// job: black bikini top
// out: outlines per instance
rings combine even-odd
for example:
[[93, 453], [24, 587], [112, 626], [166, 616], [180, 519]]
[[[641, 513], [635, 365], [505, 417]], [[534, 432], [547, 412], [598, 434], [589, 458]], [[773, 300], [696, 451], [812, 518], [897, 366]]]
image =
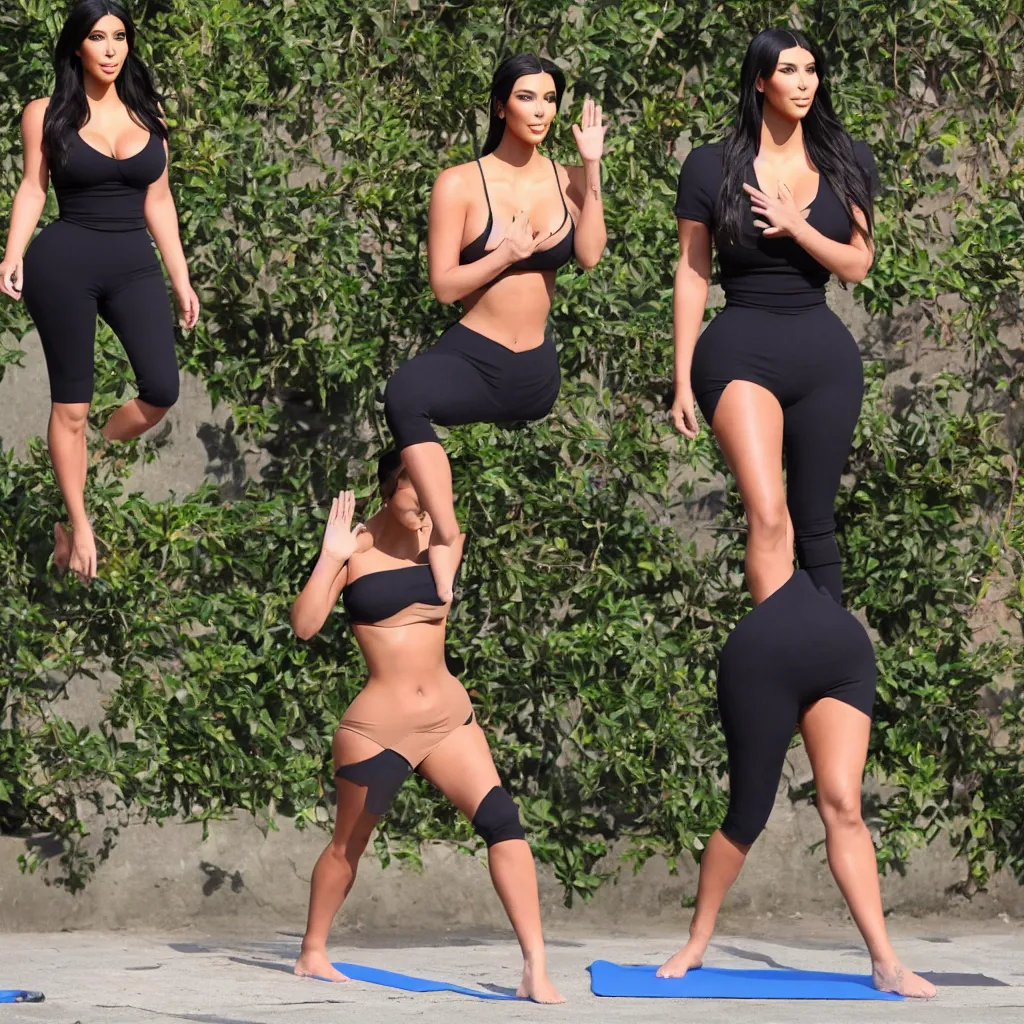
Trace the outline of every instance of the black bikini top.
[[444, 605], [437, 594], [430, 566], [425, 563], [390, 570], [376, 571], [359, 576], [342, 591], [342, 598], [345, 609], [352, 623], [365, 624], [376, 624], [392, 617], [414, 604], [424, 604], [440, 607]]
[[[557, 165], [551, 161], [564, 211], [564, 218], [556, 232], [561, 231], [567, 220], [570, 226], [565, 236], [553, 245], [541, 250], [535, 251], [529, 256], [512, 264], [504, 272], [519, 271], [537, 271], [556, 270], [567, 264], [574, 256], [574, 236], [575, 226], [570, 216], [558, 177]], [[482, 165], [477, 159], [488, 207], [488, 216], [487, 225], [481, 235], [463, 248], [460, 253], [459, 265], [466, 265], [482, 259], [492, 251], [486, 247], [493, 227], [493, 215]]]
[[144, 205], [148, 187], [163, 174], [167, 158], [160, 137], [152, 133], [141, 151], [125, 159], [111, 157], [94, 148], [75, 131], [70, 131], [66, 163], [51, 168], [51, 178], [57, 198], [60, 218], [95, 230], [106, 231], [125, 231], [138, 230], [146, 227]]

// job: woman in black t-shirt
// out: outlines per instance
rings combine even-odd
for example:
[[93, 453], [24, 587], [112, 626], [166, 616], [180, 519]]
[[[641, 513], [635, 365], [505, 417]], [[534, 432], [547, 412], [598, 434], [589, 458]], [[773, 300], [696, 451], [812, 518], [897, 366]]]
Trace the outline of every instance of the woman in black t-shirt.
[[[682, 166], [676, 205], [681, 256], [674, 281], [675, 395], [672, 413], [677, 428], [688, 437], [696, 437], [695, 397], [738, 483], [748, 520], [746, 571], [748, 586], [757, 604], [781, 586], [792, 574], [794, 537], [799, 564], [838, 601], [843, 589], [833, 507], [861, 404], [863, 377], [859, 351], [850, 333], [825, 303], [824, 287], [831, 273], [848, 283], [864, 279], [873, 259], [871, 202], [878, 180], [868, 146], [851, 140], [835, 116], [826, 90], [821, 54], [801, 33], [769, 28], [752, 40], [742, 68], [740, 105], [735, 127], [725, 141], [693, 149]], [[709, 290], [712, 242], [717, 250], [726, 305], [697, 340]], [[787, 486], [783, 486], [782, 455], [786, 458]]]
[[[678, 429], [691, 438], [698, 432], [693, 405], [695, 395], [737, 480], [748, 518], [747, 579], [757, 608], [739, 628], [718, 670], [718, 701], [728, 746], [732, 813], [710, 839], [702, 856], [696, 909], [687, 944], [658, 971], [675, 978], [700, 965], [721, 905], [766, 817], [776, 786], [764, 774], [777, 776], [796, 721], [815, 776], [817, 807], [825, 825], [828, 862], [870, 953], [875, 987], [911, 996], [931, 997], [935, 986], [903, 968], [886, 934], [873, 841], [861, 817], [861, 785], [869, 741], [874, 670], [861, 643], [840, 643], [847, 621], [829, 644], [820, 641], [836, 622], [825, 594], [839, 601], [841, 581], [832, 507], [861, 403], [862, 370], [855, 340], [824, 302], [824, 286], [831, 272], [847, 282], [865, 278], [873, 257], [871, 199], [878, 186], [868, 148], [852, 142], [832, 112], [819, 51], [800, 33], [770, 28], [752, 40], [742, 68], [738, 124], [724, 143], [694, 149], [682, 167], [676, 209], [682, 255], [675, 286], [676, 394], [672, 412]], [[727, 305], [697, 340], [708, 292], [713, 237], [718, 251]], [[793, 578], [793, 534], [804, 575]], [[783, 490], [782, 454], [786, 456], [788, 489]]]

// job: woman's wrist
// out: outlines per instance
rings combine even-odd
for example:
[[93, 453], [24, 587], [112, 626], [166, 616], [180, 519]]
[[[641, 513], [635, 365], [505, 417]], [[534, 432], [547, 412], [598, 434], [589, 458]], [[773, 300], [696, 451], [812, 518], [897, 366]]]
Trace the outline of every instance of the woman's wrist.
[[316, 568], [332, 576], [337, 574], [347, 563], [351, 556], [347, 556], [343, 559], [338, 558], [337, 556], [324, 551], [321, 551]]

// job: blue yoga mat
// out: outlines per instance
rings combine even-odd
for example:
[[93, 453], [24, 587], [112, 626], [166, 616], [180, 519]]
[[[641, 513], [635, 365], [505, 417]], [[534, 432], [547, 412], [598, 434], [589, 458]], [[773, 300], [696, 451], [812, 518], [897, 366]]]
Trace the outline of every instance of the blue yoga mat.
[[497, 1000], [518, 1000], [522, 997], [470, 988], [446, 982], [430, 980], [346, 962], [336, 962], [331, 965], [352, 980], [366, 982], [411, 992], [430, 992], [449, 991], [482, 999]]
[[600, 960], [590, 964], [592, 993], [599, 996], [629, 997], [765, 999], [903, 1000], [903, 996], [875, 991], [869, 975], [771, 969], [767, 970], [723, 969], [704, 967], [690, 970], [683, 978], [657, 978], [655, 966], [628, 966]]
[[0, 989], [0, 1003], [43, 1002], [45, 997], [42, 992], [21, 990], [13, 990]]

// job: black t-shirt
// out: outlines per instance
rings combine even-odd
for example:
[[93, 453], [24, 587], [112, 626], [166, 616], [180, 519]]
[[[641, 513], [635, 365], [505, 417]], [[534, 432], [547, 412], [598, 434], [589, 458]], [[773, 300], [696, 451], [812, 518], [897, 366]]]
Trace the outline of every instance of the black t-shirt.
[[[745, 209], [738, 242], [718, 239], [715, 209], [724, 174], [724, 141], [694, 148], [684, 161], [679, 178], [675, 211], [677, 218], [697, 221], [710, 227], [718, 254], [721, 281], [728, 303], [732, 305], [790, 309], [819, 304], [824, 301], [824, 287], [831, 273], [791, 238], [766, 238], [754, 224], [747, 193], [740, 199]], [[851, 221], [846, 209], [821, 174], [817, 194], [810, 204], [808, 222], [826, 237], [841, 242], [850, 242]], [[869, 183], [869, 193], [873, 198], [880, 190], [877, 169], [869, 147], [864, 142], [853, 142], [855, 157]], [[758, 187], [752, 160], [745, 170], [744, 181]]]

